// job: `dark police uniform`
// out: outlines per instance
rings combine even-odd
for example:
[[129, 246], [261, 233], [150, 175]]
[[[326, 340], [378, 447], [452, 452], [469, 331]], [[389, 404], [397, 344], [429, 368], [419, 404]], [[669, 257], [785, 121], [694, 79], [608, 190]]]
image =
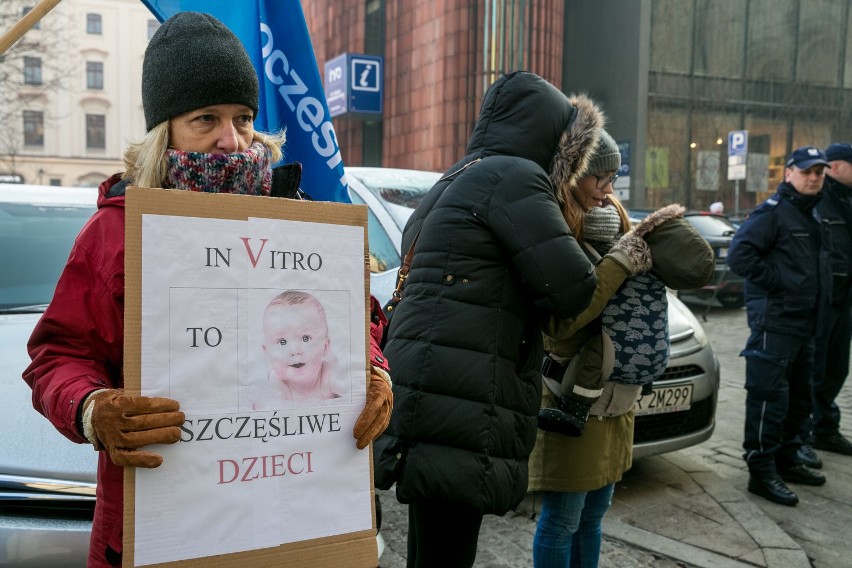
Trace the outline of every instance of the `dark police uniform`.
[[852, 188], [827, 176], [822, 192], [823, 198], [816, 204], [822, 227], [822, 256], [825, 266], [826, 293], [821, 302], [821, 314], [816, 333], [816, 350], [812, 389], [812, 422], [808, 422], [802, 432], [805, 436], [812, 432], [815, 439], [824, 439], [838, 434], [840, 423], [840, 411], [834, 401], [843, 386], [849, 369], [850, 341], [852, 334], [852, 317], [849, 312], [852, 301], [852, 227]]
[[744, 456], [751, 474], [759, 476], [771, 475], [797, 465], [796, 454], [802, 443], [798, 433], [810, 413], [810, 383], [814, 362], [814, 341], [820, 292], [820, 226], [815, 208], [819, 196], [800, 195], [790, 183], [780, 183], [775, 195], [756, 209], [737, 232], [732, 241], [727, 261], [732, 270], [745, 278], [745, 295], [750, 336], [741, 355], [746, 358], [746, 404]]

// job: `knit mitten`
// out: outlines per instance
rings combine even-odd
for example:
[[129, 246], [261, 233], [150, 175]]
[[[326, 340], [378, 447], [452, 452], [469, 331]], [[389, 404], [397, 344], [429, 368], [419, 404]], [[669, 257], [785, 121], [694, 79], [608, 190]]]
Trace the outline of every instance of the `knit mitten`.
[[650, 250], [645, 240], [637, 236], [631, 231], [621, 237], [605, 256], [610, 258], [617, 263], [631, 276], [649, 271], [652, 267], [652, 259]]

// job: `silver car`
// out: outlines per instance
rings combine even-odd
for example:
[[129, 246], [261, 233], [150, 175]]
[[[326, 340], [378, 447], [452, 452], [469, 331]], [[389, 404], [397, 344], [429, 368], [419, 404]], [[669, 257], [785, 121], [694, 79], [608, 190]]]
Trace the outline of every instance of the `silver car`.
[[0, 184], [0, 264], [4, 267], [0, 274], [0, 383], [3, 393], [0, 399], [0, 430], [3, 434], [0, 444], [0, 565], [69, 567], [85, 565], [94, 508], [97, 455], [93, 448], [72, 443], [56, 431], [51, 423], [32, 408], [32, 390], [20, 378], [30, 361], [26, 349], [26, 343], [38, 319], [51, 299], [57, 279], [66, 261], [75, 236], [95, 210], [97, 190], [92, 188], [65, 188]]
[[671, 345], [669, 362], [662, 376], [653, 383], [652, 393], [641, 398], [635, 405], [634, 459], [677, 450], [698, 444], [710, 438], [715, 428], [715, 414], [720, 384], [720, 373], [719, 362], [699, 321], [692, 312], [672, 291], [667, 291], [668, 305], [669, 332]]
[[[667, 295], [669, 306], [669, 328], [671, 344], [670, 361], [663, 375], [653, 384], [652, 393], [641, 398], [635, 408], [634, 457], [639, 458], [689, 447], [707, 440], [715, 429], [715, 413], [720, 382], [719, 364], [700, 323], [688, 307], [670, 291]], [[371, 291], [384, 304], [392, 293], [400, 260], [401, 233], [408, 218], [422, 197], [440, 177], [440, 173], [385, 168], [353, 167], [346, 169], [354, 202], [367, 203], [371, 207], [369, 232], [371, 256], [382, 250], [386, 262], [376, 268], [371, 277]], [[388, 243], [393, 243], [393, 251]]]

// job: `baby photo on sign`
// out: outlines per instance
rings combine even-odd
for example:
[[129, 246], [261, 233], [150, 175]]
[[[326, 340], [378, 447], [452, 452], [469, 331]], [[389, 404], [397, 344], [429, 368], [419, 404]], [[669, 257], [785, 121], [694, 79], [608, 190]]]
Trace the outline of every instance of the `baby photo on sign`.
[[304, 406], [319, 406], [351, 403], [351, 385], [345, 366], [349, 350], [346, 295], [342, 292], [290, 290], [277, 291], [257, 290], [257, 294], [250, 299], [249, 311], [253, 324], [249, 326], [249, 372], [240, 385], [240, 411], [264, 411]]

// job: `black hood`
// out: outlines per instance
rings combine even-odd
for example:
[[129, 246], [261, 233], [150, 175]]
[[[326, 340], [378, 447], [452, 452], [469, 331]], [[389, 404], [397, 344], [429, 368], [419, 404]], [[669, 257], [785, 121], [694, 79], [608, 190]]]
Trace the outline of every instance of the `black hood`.
[[475, 156], [508, 155], [526, 158], [536, 163], [547, 172], [556, 188], [569, 184], [575, 186], [584, 170], [599, 138], [598, 130], [604, 126], [604, 115], [586, 95], [567, 96], [543, 78], [529, 72], [513, 72], [498, 79], [486, 92], [478, 120], [468, 144], [466, 154]]

